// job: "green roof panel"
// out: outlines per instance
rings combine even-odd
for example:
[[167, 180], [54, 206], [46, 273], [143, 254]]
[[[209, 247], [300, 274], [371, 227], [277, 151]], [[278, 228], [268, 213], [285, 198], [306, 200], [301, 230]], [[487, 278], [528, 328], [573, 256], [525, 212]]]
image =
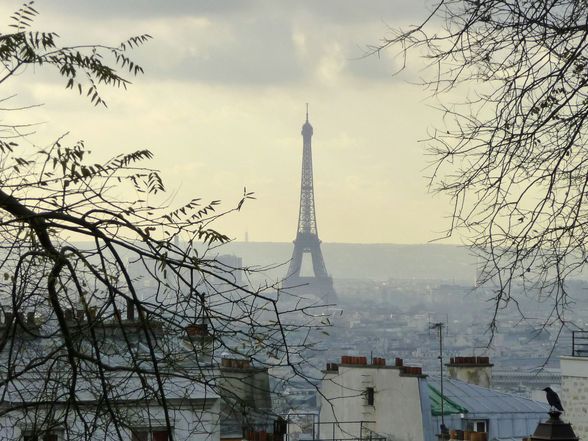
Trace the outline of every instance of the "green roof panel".
[[[441, 416], [441, 392], [429, 384], [428, 383], [429, 391], [429, 397], [431, 404], [431, 412], [433, 416]], [[450, 415], [455, 414], [468, 413], [468, 410], [451, 400], [446, 397], [443, 397], [443, 411], [444, 415]]]

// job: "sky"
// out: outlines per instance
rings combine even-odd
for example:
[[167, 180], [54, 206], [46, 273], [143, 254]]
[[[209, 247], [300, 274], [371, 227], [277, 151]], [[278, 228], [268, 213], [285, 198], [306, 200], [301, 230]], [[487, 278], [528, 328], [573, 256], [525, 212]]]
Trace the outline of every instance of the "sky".
[[[67, 132], [69, 141], [84, 140], [98, 158], [105, 159], [119, 153], [148, 148], [156, 155], [149, 165], [161, 170], [173, 204], [179, 205], [197, 196], [207, 200], [220, 199], [228, 210], [239, 200], [244, 188], [255, 193], [256, 200], [248, 201], [240, 213], [222, 219], [217, 228], [237, 240], [288, 242], [296, 237], [302, 151], [301, 127], [304, 121], [305, 103], [310, 103], [310, 122], [314, 126], [313, 151], [316, 208], [319, 236], [323, 242], [374, 243], [424, 243], [439, 238], [449, 225], [450, 202], [444, 197], [427, 192], [428, 161], [422, 140], [441, 120], [428, 93], [416, 84], [423, 64], [415, 59], [404, 72], [394, 75], [403, 64], [396, 51], [385, 51], [378, 56], [366, 56], [367, 49], [389, 34], [391, 28], [413, 24], [425, 15], [430, 5], [424, 0], [157, 0], [36, 0], [35, 7], [40, 13], [34, 28], [59, 33], [64, 44], [101, 43], [115, 45], [133, 35], [149, 33], [154, 39], [131, 54], [145, 69], [126, 92], [102, 89], [109, 109], [94, 107], [71, 91], [66, 91], [61, 78], [36, 69], [23, 72], [4, 86], [4, 95], [17, 94], [17, 103], [44, 105], [17, 116], [28, 122], [40, 123], [31, 143], [42, 145]], [[20, 1], [4, 0], [0, 6], [2, 32], [7, 32], [10, 14], [20, 5]], [[460, 243], [457, 237], [445, 243]]]

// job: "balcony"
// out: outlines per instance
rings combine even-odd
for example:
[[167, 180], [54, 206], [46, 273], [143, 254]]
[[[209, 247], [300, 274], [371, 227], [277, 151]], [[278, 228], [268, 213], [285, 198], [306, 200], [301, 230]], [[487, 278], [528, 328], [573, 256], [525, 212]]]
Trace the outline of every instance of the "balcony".
[[588, 357], [588, 331], [572, 331], [572, 357]]

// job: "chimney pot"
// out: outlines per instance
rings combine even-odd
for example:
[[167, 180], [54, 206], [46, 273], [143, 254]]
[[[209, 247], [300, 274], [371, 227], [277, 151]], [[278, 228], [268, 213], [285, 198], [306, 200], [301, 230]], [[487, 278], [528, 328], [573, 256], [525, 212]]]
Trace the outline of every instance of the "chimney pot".
[[134, 310], [135, 309], [134, 306], [133, 302], [131, 299], [127, 299], [126, 305], [127, 307], [126, 313], [127, 317], [126, 317], [128, 321], [133, 321], [135, 317]]
[[208, 332], [208, 325], [206, 324], [191, 324], [186, 327], [186, 333], [190, 336], [205, 336], [209, 335]]

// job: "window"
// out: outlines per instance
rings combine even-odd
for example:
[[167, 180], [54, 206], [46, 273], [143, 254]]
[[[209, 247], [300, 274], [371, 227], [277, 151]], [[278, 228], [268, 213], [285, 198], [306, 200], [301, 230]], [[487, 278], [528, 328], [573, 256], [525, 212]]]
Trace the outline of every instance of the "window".
[[366, 388], [366, 393], [367, 404], [373, 406], [374, 404], [374, 389], [373, 387], [370, 387]]
[[132, 431], [132, 441], [169, 441], [169, 431], [161, 429], [136, 429]]
[[57, 434], [53, 433], [48, 433], [44, 434], [25, 434], [23, 437], [23, 441], [59, 441], [59, 438]]
[[488, 421], [486, 420], [465, 420], [466, 424], [465, 426], [466, 430], [469, 430], [477, 432], [487, 432], [488, 425]]

